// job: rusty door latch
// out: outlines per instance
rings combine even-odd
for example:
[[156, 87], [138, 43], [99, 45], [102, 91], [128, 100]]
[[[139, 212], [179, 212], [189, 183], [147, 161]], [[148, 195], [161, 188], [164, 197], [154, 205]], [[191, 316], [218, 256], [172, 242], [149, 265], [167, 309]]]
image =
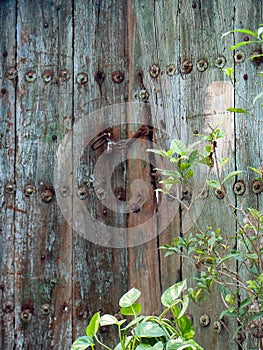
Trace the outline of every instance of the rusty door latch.
[[132, 138], [125, 140], [116, 141], [112, 138], [110, 133], [109, 132], [105, 132], [98, 136], [92, 141], [91, 146], [92, 150], [96, 150], [103, 146], [105, 144], [107, 144], [107, 150], [112, 149], [110, 148], [115, 147], [119, 149], [125, 149], [138, 138], [142, 136], [146, 136], [149, 134], [150, 130], [148, 126], [146, 125], [142, 125], [134, 135]]

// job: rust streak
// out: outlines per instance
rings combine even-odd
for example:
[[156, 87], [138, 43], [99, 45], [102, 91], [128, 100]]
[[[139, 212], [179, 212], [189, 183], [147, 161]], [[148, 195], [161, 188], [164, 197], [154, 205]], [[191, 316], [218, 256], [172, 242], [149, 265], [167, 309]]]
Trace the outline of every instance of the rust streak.
[[27, 211], [20, 209], [10, 205], [11, 206], [7, 206], [7, 208], [15, 211], [16, 212], [22, 213], [25, 214], [27, 213]]

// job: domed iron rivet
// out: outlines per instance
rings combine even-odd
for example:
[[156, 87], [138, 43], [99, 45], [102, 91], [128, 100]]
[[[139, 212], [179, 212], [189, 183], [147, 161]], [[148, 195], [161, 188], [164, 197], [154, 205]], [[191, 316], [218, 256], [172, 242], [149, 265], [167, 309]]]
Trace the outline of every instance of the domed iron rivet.
[[106, 197], [106, 191], [102, 188], [98, 188], [96, 191], [97, 198], [101, 201], [105, 199]]
[[45, 70], [42, 74], [43, 81], [46, 83], [52, 82], [51, 81], [53, 78], [53, 72], [49, 70]]
[[200, 59], [197, 63], [197, 70], [201, 72], [202, 72], [206, 70], [208, 66], [208, 62], [204, 59]]
[[37, 77], [36, 72], [32, 70], [31, 70], [27, 72], [25, 76], [25, 80], [29, 83], [31, 83], [35, 81]]
[[175, 74], [176, 70], [175, 66], [172, 64], [171, 64], [167, 66], [166, 70], [166, 74], [169, 76], [171, 76]]
[[25, 310], [21, 312], [20, 315], [20, 320], [25, 323], [29, 322], [32, 318], [32, 314], [29, 310]]
[[153, 64], [150, 68], [149, 73], [150, 71], [150, 76], [153, 78], [157, 78], [159, 76], [160, 72], [160, 68], [157, 64]]
[[215, 61], [215, 64], [216, 68], [221, 69], [225, 66], [226, 62], [226, 58], [223, 56], [218, 56]]
[[59, 193], [60, 191], [61, 196], [64, 198], [68, 196], [70, 191], [68, 186], [63, 186], [65, 187], [60, 188]]
[[224, 189], [222, 190], [216, 189], [215, 191], [215, 195], [217, 199], [223, 199], [225, 196], [225, 190]]
[[61, 80], [65, 81], [69, 80], [70, 76], [70, 74], [68, 70], [61, 70], [59, 74], [59, 76], [61, 79]]
[[246, 190], [246, 186], [244, 181], [242, 180], [240, 180], [236, 182], [233, 187], [233, 190], [236, 195], [240, 196], [244, 194]]
[[124, 74], [122, 72], [118, 71], [114, 71], [112, 74], [112, 81], [117, 84], [121, 84], [119, 83], [123, 82], [124, 78]]
[[[259, 65], [261, 63], [262, 59], [262, 57], [260, 56], [258, 57], [254, 57], [252, 60], [252, 61], [255, 65]], [[255, 50], [251, 52], [251, 56], [261, 55], [262, 54], [262, 50], [260, 49], [256, 49], [258, 50]]]
[[149, 94], [147, 90], [146, 89], [142, 89], [141, 91], [140, 89], [139, 96], [140, 100], [145, 101], [143, 102], [148, 102], [149, 96]]
[[41, 306], [41, 311], [43, 315], [48, 315], [50, 312], [50, 305], [46, 303]]
[[185, 60], [182, 64], [182, 73], [187, 74], [189, 74], [192, 70], [193, 69], [193, 65], [191, 61], [189, 60]]
[[220, 334], [221, 333], [223, 329], [222, 324], [220, 321], [215, 321], [213, 325], [213, 328], [217, 334]]
[[50, 203], [51, 202], [53, 198], [55, 193], [53, 188], [51, 186], [47, 186], [49, 187], [42, 188], [40, 192], [41, 193], [41, 197], [42, 201], [46, 203]]
[[16, 185], [14, 183], [10, 182], [8, 182], [5, 187], [5, 191], [10, 194], [11, 194], [15, 193], [16, 189]]
[[29, 185], [26, 185], [24, 189], [24, 193], [26, 197], [29, 197], [34, 194], [36, 190], [35, 188], [36, 187], [31, 184], [27, 184]]
[[78, 72], [77, 77], [76, 79], [78, 84], [81, 85], [85, 85], [88, 81], [88, 75], [85, 73], [79, 73]]
[[259, 180], [254, 180], [252, 183], [252, 192], [256, 194], [258, 194], [262, 192], [263, 190], [263, 181]]
[[123, 201], [127, 200], [126, 199], [126, 194], [123, 188], [122, 187], [118, 187], [114, 189], [114, 194], [118, 200]]
[[200, 325], [203, 327], [207, 327], [210, 323], [210, 318], [208, 314], [205, 314], [201, 315], [201, 316], [199, 320]]
[[10, 80], [14, 80], [17, 76], [17, 70], [13, 67], [11, 67], [7, 69], [6, 73], [6, 77]]
[[245, 61], [245, 55], [244, 51], [240, 50], [239, 50], [235, 53], [234, 58], [235, 62], [237, 63], [241, 63]]
[[88, 195], [88, 188], [86, 184], [82, 184], [78, 189], [78, 197], [82, 200], [86, 199]]

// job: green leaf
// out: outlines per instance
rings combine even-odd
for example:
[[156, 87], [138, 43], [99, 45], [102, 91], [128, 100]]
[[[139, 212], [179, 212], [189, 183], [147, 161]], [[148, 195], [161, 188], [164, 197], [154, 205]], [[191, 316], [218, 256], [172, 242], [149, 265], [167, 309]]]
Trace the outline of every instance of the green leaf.
[[259, 99], [263, 97], [263, 90], [262, 92], [255, 96], [255, 98], [253, 100], [252, 104], [254, 105]]
[[251, 304], [251, 303], [254, 299], [254, 297], [252, 296], [248, 298], [247, 298], [240, 303], [240, 308], [244, 308], [249, 305]]
[[182, 292], [187, 288], [186, 280], [184, 280], [174, 285], [173, 285], [166, 290], [164, 292], [161, 297], [161, 302], [165, 307], [169, 307], [175, 303], [179, 297]]
[[223, 180], [222, 183], [224, 183], [234, 177], [242, 173], [242, 171], [238, 170], [237, 171], [233, 171], [228, 174]]
[[134, 333], [137, 337], [144, 338], [151, 338], [165, 336], [166, 334], [162, 328], [157, 324], [152, 322], [142, 322], [134, 329]]
[[149, 349], [149, 350], [154, 348], [149, 344], [146, 344], [142, 343], [140, 344], [137, 346], [136, 346], [135, 350], [144, 350]]
[[182, 304], [182, 308], [179, 315], [178, 314], [178, 319], [182, 317], [185, 313], [188, 307], [189, 303], [189, 299], [188, 295], [184, 295], [183, 297]]
[[222, 69], [223, 73], [229, 77], [230, 78], [231, 78], [234, 72], [234, 68], [226, 67]]
[[259, 257], [257, 253], [247, 253], [246, 256], [248, 259], [252, 259], [257, 260]]
[[101, 316], [100, 321], [100, 326], [105, 326], [109, 325], [118, 324], [118, 322], [119, 322], [117, 318], [109, 314], [103, 314], [105, 315]]
[[207, 180], [207, 183], [209, 187], [216, 189], [220, 191], [221, 191], [221, 186], [219, 182], [220, 181], [214, 180]]
[[158, 341], [158, 342], [154, 344], [153, 349], [158, 350], [163, 350], [164, 348], [164, 346], [162, 342], [160, 341]]
[[249, 169], [258, 174], [262, 176], [262, 172], [261, 171], [257, 169], [252, 167], [248, 167]]
[[129, 307], [135, 303], [139, 297], [140, 297], [141, 293], [138, 289], [134, 288], [132, 288], [120, 298], [119, 302], [119, 306], [125, 308], [125, 307]]
[[197, 150], [195, 150], [191, 152], [189, 156], [189, 162], [191, 165], [194, 164], [198, 163], [199, 159], [200, 161], [200, 156], [201, 156], [199, 151]]
[[123, 329], [123, 330], [127, 330], [135, 325], [136, 325], [145, 318], [144, 316], [140, 316], [134, 319], [124, 328]]
[[227, 32], [222, 35], [222, 38], [231, 33], [235, 33], [235, 32], [239, 33], [243, 33], [246, 34], [251, 35], [256, 38], [258, 37], [258, 33], [252, 31], [247, 29], [234, 29], [236, 30], [232, 30]]
[[238, 113], [243, 113], [249, 115], [251, 114], [246, 110], [241, 108], [230, 108], [232, 107], [226, 109], [226, 110], [231, 112]]
[[167, 343], [166, 348], [166, 350], [181, 350], [186, 349], [199, 350], [203, 350], [203, 348], [198, 345], [195, 341], [191, 339], [186, 341], [179, 337], [179, 338], [174, 339], [170, 339]]
[[230, 45], [230, 50], [234, 50], [238, 48], [243, 46], [253, 44], [251, 43], [256, 43], [259, 41], [246, 41], [244, 42], [240, 42], [235, 45], [231, 46]]
[[134, 304], [128, 307], [122, 307], [120, 308], [120, 312], [122, 315], [129, 316], [133, 316], [134, 314], [138, 315], [140, 314], [142, 309], [141, 304], [137, 303]]
[[170, 158], [169, 157], [166, 151], [162, 150], [154, 149], [146, 149], [146, 152], [149, 152], [157, 154], [162, 156], [166, 158]]
[[89, 346], [93, 346], [95, 345], [93, 341], [92, 337], [88, 336], [82, 336], [75, 340], [71, 347], [71, 350], [84, 350], [88, 348]]
[[96, 312], [92, 317], [87, 327], [86, 328], [86, 335], [92, 337], [96, 334], [99, 328], [100, 324], [100, 312]]
[[[127, 338], [125, 340], [125, 349], [129, 349], [129, 343], [135, 338], [132, 336], [127, 336]], [[115, 346], [114, 350], [123, 350], [123, 348], [121, 342], [119, 343]]]
[[179, 155], [185, 155], [187, 151], [187, 147], [186, 146], [182, 141], [177, 139], [173, 139], [171, 142], [170, 148], [173, 154], [175, 153]]

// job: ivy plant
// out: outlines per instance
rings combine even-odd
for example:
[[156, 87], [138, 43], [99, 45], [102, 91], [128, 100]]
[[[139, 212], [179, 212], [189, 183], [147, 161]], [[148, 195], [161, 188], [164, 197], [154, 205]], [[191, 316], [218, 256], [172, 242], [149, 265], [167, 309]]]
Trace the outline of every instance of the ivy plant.
[[[198, 345], [194, 339], [194, 330], [193, 326], [185, 313], [188, 307], [189, 299], [188, 294], [183, 294], [188, 288], [185, 280], [171, 286], [161, 295], [161, 302], [164, 308], [163, 312], [158, 316], [145, 316], [141, 315], [142, 308], [140, 303], [137, 302], [141, 294], [139, 290], [135, 288], [131, 289], [119, 299], [120, 312], [126, 319], [119, 320], [114, 316], [110, 314], [101, 315], [100, 312], [96, 312], [92, 317], [86, 329], [86, 335], [77, 338], [72, 345], [71, 350], [83, 350], [89, 348], [95, 349], [96, 344], [108, 350], [114, 349], [115, 350], [164, 350], [181, 350], [185, 349], [190, 350], [202, 350], [202, 347]], [[118, 342], [112, 346], [101, 341], [99, 335], [99, 329], [106, 326], [117, 328], [118, 334]]]

